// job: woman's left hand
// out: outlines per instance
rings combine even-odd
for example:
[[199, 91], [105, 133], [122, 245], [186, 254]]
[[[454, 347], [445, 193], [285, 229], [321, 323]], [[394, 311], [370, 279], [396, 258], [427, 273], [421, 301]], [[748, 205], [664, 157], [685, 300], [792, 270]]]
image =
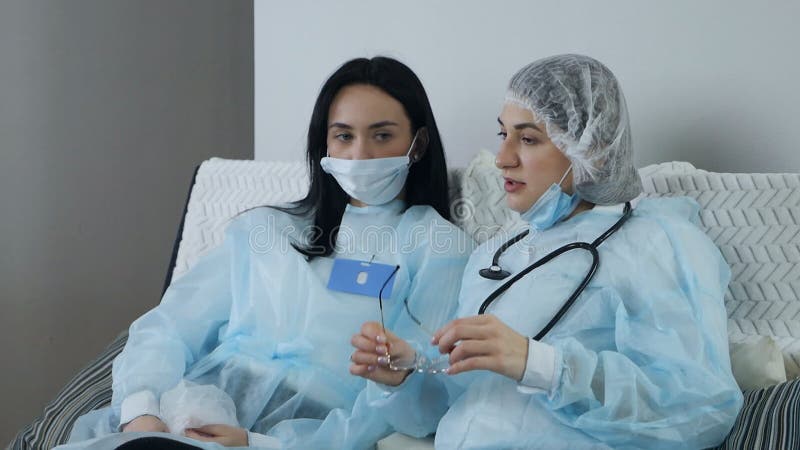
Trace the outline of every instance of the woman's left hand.
[[388, 330], [384, 331], [380, 323], [374, 322], [367, 322], [362, 325], [360, 332], [352, 337], [351, 343], [356, 349], [351, 357], [350, 373], [376, 382], [391, 386], [397, 386], [404, 381], [411, 371], [407, 370], [396, 371], [389, 368], [389, 360], [393, 358], [401, 360], [414, 360], [415, 350], [405, 341], [392, 333]]
[[450, 366], [447, 371], [451, 375], [467, 371], [482, 369], [492, 371], [518, 381], [523, 377], [527, 361], [528, 343], [528, 338], [516, 332], [493, 315], [486, 314], [453, 320], [438, 330], [434, 335], [432, 343], [438, 346], [441, 354], [449, 353]]
[[208, 425], [201, 427], [186, 429], [184, 433], [187, 437], [198, 440], [208, 442], [215, 442], [228, 447], [248, 446], [248, 432], [243, 428], [227, 425], [217, 424], [215, 425]]

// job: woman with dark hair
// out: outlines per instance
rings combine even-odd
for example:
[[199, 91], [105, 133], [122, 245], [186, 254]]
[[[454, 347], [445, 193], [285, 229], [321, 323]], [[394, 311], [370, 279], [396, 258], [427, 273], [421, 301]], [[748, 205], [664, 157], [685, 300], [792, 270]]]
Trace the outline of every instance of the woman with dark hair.
[[68, 448], [85, 448], [88, 439], [120, 431], [171, 432], [192, 438], [202, 447], [206, 441], [224, 445], [275, 448], [366, 448], [392, 431], [387, 422], [368, 408], [364, 380], [348, 373], [350, 336], [365, 321], [383, 318], [387, 326], [413, 341], [421, 324], [440, 326], [454, 310], [463, 267], [472, 249], [472, 240], [448, 221], [448, 186], [444, 151], [423, 85], [409, 68], [391, 58], [349, 60], [324, 83], [315, 105], [308, 133], [307, 159], [311, 182], [307, 197], [288, 205], [250, 209], [233, 219], [226, 229], [224, 242], [201, 259], [188, 273], [173, 281], [159, 305], [132, 324], [127, 345], [114, 362], [112, 406], [81, 417], [75, 427]]

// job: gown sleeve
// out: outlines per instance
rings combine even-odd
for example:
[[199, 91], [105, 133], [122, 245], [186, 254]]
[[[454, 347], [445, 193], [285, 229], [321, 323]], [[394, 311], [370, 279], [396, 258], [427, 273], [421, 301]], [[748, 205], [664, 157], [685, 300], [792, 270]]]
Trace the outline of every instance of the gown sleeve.
[[236, 274], [246, 273], [242, 267], [235, 267], [233, 254], [241, 238], [233, 231], [236, 227], [232, 225], [226, 230], [223, 243], [206, 254], [187, 272], [173, 281], [165, 293], [160, 304], [133, 322], [129, 330], [129, 337], [123, 350], [113, 362], [112, 377], [112, 408], [121, 425], [143, 414], [152, 414], [153, 406], [157, 407], [161, 394], [178, 384], [191, 364], [206, 355], [216, 347], [220, 330], [229, 320], [233, 293], [232, 286]]
[[[557, 354], [557, 386], [548, 394], [538, 398], [560, 421], [599, 439], [615, 448], [704, 448], [718, 444], [730, 431], [742, 403], [742, 395], [731, 374], [727, 334], [727, 317], [723, 299], [731, 272], [714, 243], [692, 222], [664, 216], [653, 216], [659, 227], [632, 230], [614, 261], [626, 266], [625, 272], [607, 268], [605, 273], [618, 278], [609, 288], [598, 289], [583, 301], [607, 305], [615, 311], [607, 322], [587, 321], [570, 330], [555, 330], [544, 340], [555, 347]], [[602, 342], [592, 339], [605, 334], [612, 337]]]

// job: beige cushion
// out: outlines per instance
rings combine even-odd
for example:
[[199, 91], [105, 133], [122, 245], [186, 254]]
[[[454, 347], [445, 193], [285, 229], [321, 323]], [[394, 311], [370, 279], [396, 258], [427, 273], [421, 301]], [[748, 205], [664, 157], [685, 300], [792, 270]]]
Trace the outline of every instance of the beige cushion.
[[748, 336], [748, 337], [738, 341], [731, 341], [730, 348], [731, 365], [734, 377], [742, 390], [760, 389], [787, 381], [782, 352], [774, 340], [768, 336], [755, 336]]

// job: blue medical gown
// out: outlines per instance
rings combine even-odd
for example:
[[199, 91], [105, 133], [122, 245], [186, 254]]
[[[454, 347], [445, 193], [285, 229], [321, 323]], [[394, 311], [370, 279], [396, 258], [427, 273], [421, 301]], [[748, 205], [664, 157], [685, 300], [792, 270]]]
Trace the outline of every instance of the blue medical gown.
[[288, 243], [302, 240], [309, 221], [268, 208], [255, 209], [236, 217], [225, 230], [224, 242], [201, 259], [185, 274], [172, 283], [158, 306], [133, 322], [125, 349], [113, 362], [113, 405], [79, 419], [70, 442], [115, 432], [119, 424], [121, 405], [126, 396], [148, 390], [158, 397], [183, 379], [218, 386], [234, 400], [241, 427], [279, 438], [285, 448], [364, 448], [391, 432], [388, 423], [369, 409], [362, 394], [366, 381], [349, 373], [350, 340], [365, 321], [380, 321], [378, 299], [326, 289], [334, 256], [400, 266], [390, 297], [384, 299], [386, 326], [413, 342], [429, 339], [406, 314], [402, 299], [408, 299], [410, 309], [422, 322], [435, 329], [454, 313], [464, 266], [474, 247], [472, 240], [426, 205], [406, 208], [401, 200], [384, 205], [359, 208], [348, 205], [343, 217], [333, 257], [315, 258], [309, 262]]
[[[512, 379], [487, 371], [474, 371], [428, 383], [427, 389], [412, 385], [412, 395], [452, 403], [436, 430], [436, 449], [466, 448], [497, 449], [527, 448], [554, 449], [700, 449], [718, 444], [728, 434], [742, 405], [742, 395], [731, 374], [723, 298], [731, 273], [716, 246], [696, 225], [699, 206], [688, 198], [642, 199], [629, 221], [599, 247], [600, 265], [595, 277], [561, 321], [541, 340], [556, 349], [555, 383], [551, 388], [525, 389]], [[486, 310], [525, 336], [534, 336], [546, 325], [584, 277], [592, 262], [590, 253], [580, 250], [569, 252], [530, 273], [502, 295]], [[583, 212], [544, 232], [535, 233], [507, 250], [499, 263], [513, 274], [559, 246], [576, 241], [592, 242], [621, 217], [621, 208], [603, 208]], [[465, 270], [457, 316], [475, 316], [483, 300], [505, 281], [486, 280], [478, 275], [479, 269], [489, 266], [495, 250], [521, 229], [491, 238], [474, 252]], [[388, 391], [372, 385], [370, 403], [393, 414], [386, 417], [402, 431], [416, 432], [420, 424], [405, 420], [422, 401], [404, 398], [401, 390]]]

